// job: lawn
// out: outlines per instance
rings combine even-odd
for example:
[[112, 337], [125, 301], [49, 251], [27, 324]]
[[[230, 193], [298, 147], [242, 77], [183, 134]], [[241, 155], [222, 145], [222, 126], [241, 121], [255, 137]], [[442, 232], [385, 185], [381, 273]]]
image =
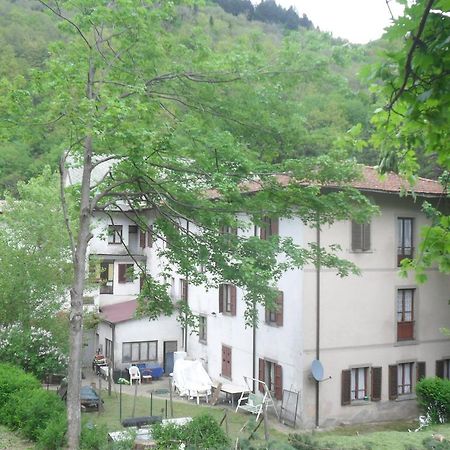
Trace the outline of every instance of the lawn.
[[[434, 433], [442, 434], [445, 438], [450, 439], [450, 424], [431, 426], [417, 433], [407, 431], [417, 427], [417, 421], [403, 421], [386, 423], [346, 426], [327, 431], [304, 432], [323, 446], [335, 450], [359, 449], [366, 450], [420, 450], [425, 449], [422, 443], [425, 438], [429, 437]], [[251, 423], [242, 432], [242, 428], [249, 420], [254, 421], [255, 416], [242, 413], [235, 413], [230, 407], [202, 405], [197, 406], [194, 401], [188, 403], [173, 400], [174, 417], [196, 416], [205, 413], [212, 415], [216, 420], [221, 421], [227, 410], [228, 432], [234, 443], [237, 437], [247, 439], [250, 433]], [[105, 424], [110, 431], [122, 429], [119, 419], [119, 403], [118, 394], [112, 393], [110, 398], [105, 391], [103, 395], [104, 401], [104, 410], [99, 413], [87, 413], [83, 415], [95, 424]], [[283, 426], [271, 418], [269, 425], [269, 439], [277, 443], [270, 448], [281, 449], [288, 439], [288, 434], [297, 431]], [[167, 398], [168, 410], [168, 418], [170, 414], [169, 395], [153, 399], [153, 415], [165, 416], [165, 403]], [[136, 401], [135, 416], [150, 415], [150, 398], [137, 396]], [[133, 406], [133, 396], [122, 394], [122, 418], [131, 417]], [[263, 425], [261, 425], [252, 441], [254, 448], [264, 448], [265, 441]]]
[[16, 434], [10, 431], [6, 428], [0, 425], [0, 450], [26, 450], [34, 448], [34, 444], [31, 443], [22, 439]]

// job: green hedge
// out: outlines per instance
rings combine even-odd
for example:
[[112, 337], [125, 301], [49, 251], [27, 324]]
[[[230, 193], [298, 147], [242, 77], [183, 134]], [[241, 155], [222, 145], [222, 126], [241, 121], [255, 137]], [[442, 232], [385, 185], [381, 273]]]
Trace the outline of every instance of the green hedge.
[[[26, 373], [21, 369], [9, 364], [0, 364], [0, 414], [11, 395], [15, 394], [20, 391], [29, 391], [40, 388], [40, 381], [34, 376]], [[0, 415], [0, 422], [3, 423], [1, 417]]]
[[425, 378], [418, 382], [416, 387], [416, 391], [418, 402], [424, 413], [429, 414], [434, 423], [440, 423], [440, 418], [443, 418], [445, 422], [450, 420], [450, 380], [436, 377], [434, 378]]

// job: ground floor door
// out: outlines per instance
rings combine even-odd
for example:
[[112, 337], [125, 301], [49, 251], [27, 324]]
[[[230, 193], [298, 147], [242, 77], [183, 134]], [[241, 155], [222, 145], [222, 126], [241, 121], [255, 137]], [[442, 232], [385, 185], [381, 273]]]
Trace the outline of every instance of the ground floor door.
[[174, 360], [174, 354], [177, 350], [177, 341], [164, 341], [164, 357], [163, 361], [164, 369], [165, 374], [168, 375], [173, 372]]

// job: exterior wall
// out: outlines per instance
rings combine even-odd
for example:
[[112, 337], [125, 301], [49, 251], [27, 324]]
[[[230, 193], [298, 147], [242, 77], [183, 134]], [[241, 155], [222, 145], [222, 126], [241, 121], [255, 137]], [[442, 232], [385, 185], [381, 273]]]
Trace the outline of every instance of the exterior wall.
[[[418, 414], [414, 395], [404, 395], [393, 401], [388, 399], [388, 366], [402, 362], [426, 362], [426, 376], [434, 376], [435, 361], [442, 358], [450, 352], [450, 340], [439, 332], [439, 328], [446, 326], [450, 323], [450, 309], [448, 305], [449, 278], [433, 269], [428, 271], [429, 281], [422, 285], [417, 285], [412, 274], [405, 278], [399, 278], [397, 264], [397, 240], [396, 231], [397, 217], [413, 217], [415, 221], [414, 242], [418, 242], [419, 227], [426, 223], [419, 206], [414, 204], [411, 200], [385, 196], [377, 196], [373, 198], [382, 208], [382, 214], [371, 221], [371, 235], [372, 243], [370, 252], [358, 253], [351, 252], [351, 223], [340, 222], [322, 231], [322, 244], [337, 243], [341, 245], [343, 257], [352, 261], [361, 269], [361, 275], [340, 279], [333, 270], [321, 270], [320, 315], [320, 359], [324, 368], [324, 376], [332, 379], [320, 383], [320, 426], [330, 426], [345, 422], [359, 422], [402, 418]], [[315, 339], [316, 297], [316, 270], [308, 267], [305, 271], [304, 312], [303, 326], [305, 343], [303, 362], [305, 381], [303, 387], [304, 409], [302, 419], [304, 426], [310, 427], [315, 425], [315, 383], [309, 375], [311, 363], [316, 357]], [[358, 401], [346, 406], [341, 406], [341, 371], [356, 367], [382, 367], [381, 402]], [[396, 312], [397, 292], [399, 288], [414, 288], [415, 340], [397, 342], [397, 323]], [[311, 229], [310, 238], [315, 233]]]
[[[245, 386], [244, 376], [258, 378], [258, 358], [272, 361], [282, 366], [283, 374], [283, 387], [293, 389], [301, 389], [302, 373], [297, 362], [301, 358], [302, 340], [301, 325], [302, 319], [302, 295], [303, 289], [302, 271], [296, 270], [284, 273], [277, 286], [284, 294], [283, 310], [284, 310], [283, 326], [268, 325], [264, 322], [265, 312], [262, 306], [258, 307], [259, 324], [255, 332], [255, 373], [253, 373], [253, 328], [245, 326], [244, 316], [245, 304], [242, 291], [237, 288], [236, 316], [231, 316], [225, 313], [219, 313], [219, 296], [218, 289], [212, 289], [205, 291], [203, 287], [189, 286], [189, 303], [194, 313], [205, 315], [207, 319], [207, 344], [201, 343], [197, 334], [193, 334], [189, 337], [188, 346], [188, 354], [191, 358], [203, 360], [211, 377], [217, 380]], [[303, 226], [299, 220], [282, 219], [279, 225], [279, 232], [281, 236], [293, 238], [296, 243], [301, 244]], [[232, 373], [231, 380], [222, 376], [222, 344], [232, 348]]]
[[157, 341], [157, 360], [162, 366], [164, 357], [164, 341], [177, 341], [180, 346], [181, 332], [179, 325], [173, 317], [162, 317], [156, 321], [150, 321], [146, 319], [131, 320], [113, 325], [105, 322], [101, 322], [98, 327], [99, 341], [103, 346], [103, 352], [105, 347], [105, 338], [113, 340], [114, 350], [114, 369], [124, 369], [131, 364], [122, 362], [122, 342], [129, 342]]

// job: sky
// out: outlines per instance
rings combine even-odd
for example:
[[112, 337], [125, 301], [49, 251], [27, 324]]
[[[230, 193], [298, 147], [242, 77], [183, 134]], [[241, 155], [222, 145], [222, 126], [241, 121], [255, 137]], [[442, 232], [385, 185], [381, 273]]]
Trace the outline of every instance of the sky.
[[[365, 43], [380, 38], [383, 33], [383, 29], [391, 24], [391, 17], [385, 0], [276, 0], [276, 2], [284, 7], [294, 6], [300, 16], [305, 13], [315, 26], [324, 31], [332, 32], [333, 36], [343, 38], [355, 43]], [[389, 5], [396, 18], [401, 12], [401, 8], [394, 0], [390, 0]]]

